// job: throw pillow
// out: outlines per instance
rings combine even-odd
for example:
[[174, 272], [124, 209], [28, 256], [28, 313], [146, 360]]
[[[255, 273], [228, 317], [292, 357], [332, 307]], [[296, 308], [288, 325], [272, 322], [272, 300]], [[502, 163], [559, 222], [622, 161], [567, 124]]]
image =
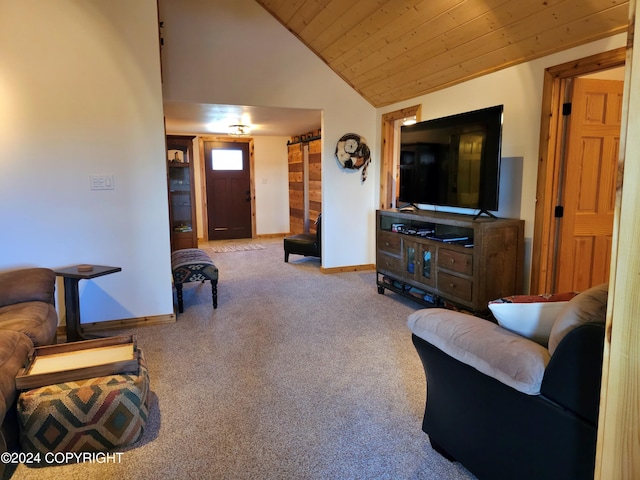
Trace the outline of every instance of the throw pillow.
[[564, 292], [566, 293], [539, 295], [518, 295], [506, 297], [489, 302], [489, 308], [500, 326], [506, 329], [530, 339], [544, 346], [547, 345], [552, 327], [559, 313], [577, 293], [573, 292]]
[[554, 324], [549, 337], [549, 350], [552, 355], [560, 342], [569, 332], [581, 324], [593, 322], [605, 323], [608, 295], [608, 282], [591, 288], [582, 292], [570, 301], [559, 315]]

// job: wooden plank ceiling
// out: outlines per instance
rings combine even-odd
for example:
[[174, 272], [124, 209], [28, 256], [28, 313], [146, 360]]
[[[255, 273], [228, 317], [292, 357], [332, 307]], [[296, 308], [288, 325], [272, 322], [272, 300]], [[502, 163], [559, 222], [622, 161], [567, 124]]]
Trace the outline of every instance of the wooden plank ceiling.
[[376, 108], [426, 94], [497, 70], [626, 31], [628, 22], [628, 0], [255, 0], [259, 3]]

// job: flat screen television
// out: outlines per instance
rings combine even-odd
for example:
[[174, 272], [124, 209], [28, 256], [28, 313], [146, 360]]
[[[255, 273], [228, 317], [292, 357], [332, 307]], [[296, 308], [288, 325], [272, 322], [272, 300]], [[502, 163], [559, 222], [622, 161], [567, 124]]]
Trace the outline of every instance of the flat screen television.
[[485, 212], [498, 210], [499, 181], [501, 152], [501, 140], [503, 105], [483, 109], [421, 122], [408, 126], [401, 126], [399, 168], [399, 185], [398, 206], [405, 204], [423, 204], [478, 209]]

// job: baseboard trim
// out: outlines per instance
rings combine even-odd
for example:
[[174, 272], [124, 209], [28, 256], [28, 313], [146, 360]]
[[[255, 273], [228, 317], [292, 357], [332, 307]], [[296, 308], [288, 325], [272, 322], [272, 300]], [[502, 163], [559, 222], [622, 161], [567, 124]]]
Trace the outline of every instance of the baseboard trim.
[[283, 233], [273, 233], [271, 234], [257, 234], [255, 238], [258, 239], [268, 239], [279, 238], [283, 238], [289, 234]]
[[364, 271], [375, 270], [375, 264], [366, 264], [364, 265], [346, 266], [340, 267], [336, 267], [328, 268], [320, 267], [321, 274], [322, 273], [328, 274], [349, 272], [360, 271]]
[[[176, 322], [176, 314], [167, 314], [165, 315], [159, 315], [155, 316], [134, 318], [82, 324], [82, 331], [87, 333], [91, 332], [109, 330], [114, 330], [132, 328], [143, 326], [147, 326], [174, 323]], [[66, 325], [59, 325], [57, 329], [57, 334], [60, 336], [66, 336]]]

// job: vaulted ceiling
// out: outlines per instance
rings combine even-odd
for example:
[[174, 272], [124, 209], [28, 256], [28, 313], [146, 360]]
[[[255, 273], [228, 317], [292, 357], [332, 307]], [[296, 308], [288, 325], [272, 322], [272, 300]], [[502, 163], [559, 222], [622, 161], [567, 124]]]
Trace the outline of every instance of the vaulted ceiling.
[[628, 23], [628, 0], [255, 0], [259, 3], [376, 108], [426, 94], [491, 72], [626, 31]]

